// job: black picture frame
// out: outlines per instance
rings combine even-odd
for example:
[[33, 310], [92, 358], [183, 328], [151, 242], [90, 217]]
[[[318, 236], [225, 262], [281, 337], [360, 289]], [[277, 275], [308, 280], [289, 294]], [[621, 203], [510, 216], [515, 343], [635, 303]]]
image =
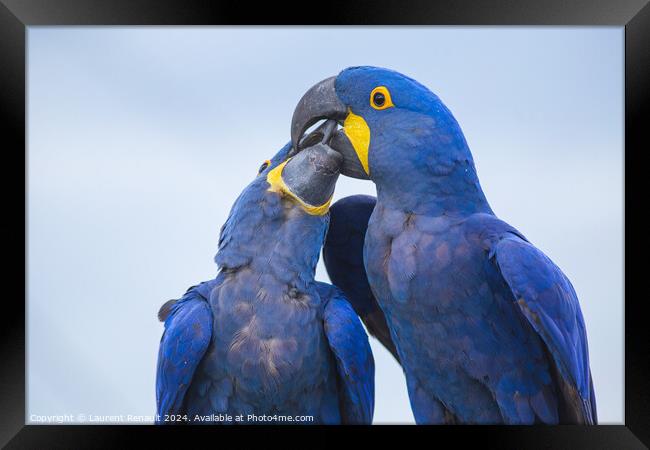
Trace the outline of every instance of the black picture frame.
[[[369, 436], [382, 438], [387, 432], [417, 434], [416, 441], [401, 441], [403, 445], [446, 446], [445, 441], [457, 445], [470, 442], [489, 448], [572, 448], [609, 449], [646, 448], [650, 443], [650, 414], [648, 336], [644, 307], [648, 297], [641, 290], [648, 258], [643, 257], [643, 215], [647, 200], [641, 193], [647, 178], [641, 156], [648, 147], [643, 119], [647, 117], [650, 79], [650, 0], [541, 1], [537, 0], [465, 0], [393, 2], [385, 1], [354, 1], [280, 6], [276, 2], [260, 3], [163, 0], [0, 0], [0, 117], [4, 170], [1, 180], [4, 196], [2, 231], [11, 248], [4, 256], [3, 282], [5, 297], [1, 307], [0, 344], [0, 442], [10, 448], [71, 448], [131, 446], [139, 439], [151, 446], [157, 440], [171, 447], [180, 433], [214, 440], [216, 446], [225, 435], [245, 445], [251, 436], [261, 434], [277, 442], [288, 442], [315, 434], [334, 442], [342, 442], [342, 432], [354, 431]], [[561, 25], [565, 26], [608, 25], [625, 27], [625, 390], [625, 425], [530, 427], [389, 427], [305, 427], [298, 436], [296, 427], [233, 427], [226, 430], [220, 427], [82, 426], [25, 425], [25, 367], [26, 231], [26, 86], [26, 30], [31, 25], [261, 25], [283, 25]]]

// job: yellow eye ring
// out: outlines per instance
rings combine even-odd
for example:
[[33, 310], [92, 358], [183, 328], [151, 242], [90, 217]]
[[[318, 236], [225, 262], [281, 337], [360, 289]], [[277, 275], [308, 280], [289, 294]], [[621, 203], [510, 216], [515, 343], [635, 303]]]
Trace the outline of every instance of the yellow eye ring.
[[383, 110], [394, 106], [391, 97], [389, 90], [384, 86], [378, 86], [371, 91], [370, 98], [370, 105], [375, 109], [379, 110]]

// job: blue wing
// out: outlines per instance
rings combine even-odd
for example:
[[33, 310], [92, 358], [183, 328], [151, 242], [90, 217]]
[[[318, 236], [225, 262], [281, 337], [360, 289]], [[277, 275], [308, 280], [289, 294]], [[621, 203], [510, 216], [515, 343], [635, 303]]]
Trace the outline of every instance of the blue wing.
[[597, 421], [595, 400], [589, 364], [588, 347], [585, 326], [576, 294], [569, 280], [550, 259], [530, 243], [512, 233], [507, 233], [491, 248], [490, 257], [496, 256], [496, 261], [502, 275], [513, 294], [523, 314], [546, 345], [555, 369], [555, 378], [561, 398], [559, 410], [561, 422], [595, 424]]
[[358, 317], [351, 306], [340, 291], [335, 287], [319, 282], [319, 292], [322, 298], [328, 299], [324, 312], [324, 327], [326, 336], [336, 361], [342, 422], [346, 424], [371, 424], [374, 411], [374, 361], [366, 333]]
[[380, 341], [399, 362], [399, 358], [383, 313], [372, 292], [366, 274], [363, 257], [363, 250], [368, 221], [376, 203], [376, 198], [362, 194], [344, 198], [336, 202], [330, 209], [330, 223], [325, 243], [323, 249], [323, 258], [327, 272], [333, 284], [342, 290], [356, 312], [361, 318], [369, 333]]
[[208, 346], [212, 335], [212, 316], [211, 309], [207, 301], [214, 281], [203, 283], [197, 286], [191, 287], [180, 300], [171, 300], [162, 306], [159, 313], [159, 319], [165, 321], [165, 330], [161, 339], [158, 358], [156, 382], [157, 413], [159, 418], [156, 422], [161, 423], [165, 414], [182, 414], [183, 400], [192, 380], [194, 373]]

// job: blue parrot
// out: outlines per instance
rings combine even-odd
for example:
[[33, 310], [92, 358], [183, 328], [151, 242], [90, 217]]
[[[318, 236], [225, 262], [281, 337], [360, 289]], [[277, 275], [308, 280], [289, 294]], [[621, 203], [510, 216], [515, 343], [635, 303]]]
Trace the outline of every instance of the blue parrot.
[[[373, 199], [348, 199], [336, 209], [332, 222], [367, 222], [363, 251], [363, 268], [358, 263], [360, 256], [338, 253], [330, 273], [348, 269], [347, 279], [336, 281], [353, 302], [377, 303], [385, 315], [387, 329], [405, 373], [411, 406], [418, 424], [504, 424], [561, 423], [593, 424], [597, 422], [595, 397], [590, 369], [585, 325], [575, 291], [564, 273], [521, 233], [494, 214], [480, 186], [473, 159], [459, 124], [440, 99], [420, 83], [395, 71], [373, 67], [352, 67], [315, 85], [300, 99], [293, 116], [291, 130], [294, 147], [299, 148], [299, 139], [307, 128], [322, 119], [336, 120], [342, 127], [327, 142], [345, 157], [341, 174], [374, 181], [377, 189], [376, 205]], [[364, 212], [359, 212], [358, 204], [365, 204]]]
[[328, 210], [342, 159], [340, 154], [318, 141], [327, 138], [322, 126], [309, 136], [310, 146], [296, 153], [289, 143], [260, 168], [258, 176], [240, 194], [221, 230], [216, 261], [219, 271], [215, 279], [190, 287], [181, 299], [168, 301], [161, 308], [158, 318], [166, 324], [159, 348], [156, 385], [158, 423], [192, 422], [197, 423], [292, 423], [296, 416], [313, 416], [306, 424], [371, 424], [374, 407], [374, 363], [367, 336], [359, 319], [341, 291], [334, 286], [314, 281], [315, 269], [328, 225]]

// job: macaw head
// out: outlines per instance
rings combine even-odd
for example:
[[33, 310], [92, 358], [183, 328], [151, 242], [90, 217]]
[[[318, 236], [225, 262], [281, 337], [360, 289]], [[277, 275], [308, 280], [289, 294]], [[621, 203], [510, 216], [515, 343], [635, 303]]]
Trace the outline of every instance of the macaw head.
[[418, 186], [419, 181], [447, 175], [459, 168], [464, 172], [469, 165], [473, 172], [473, 162], [463, 134], [453, 115], [436, 95], [415, 80], [392, 70], [365, 66], [345, 69], [337, 76], [325, 79], [308, 90], [298, 103], [292, 119], [291, 136], [294, 148], [300, 149], [300, 138], [309, 127], [323, 119], [335, 120], [343, 127], [332, 135], [330, 145], [344, 156], [344, 161], [341, 172], [345, 175], [374, 181], [379, 188], [401, 190], [408, 186]]
[[330, 138], [336, 127], [336, 122], [328, 121], [303, 139], [299, 149], [289, 144], [285, 145], [273, 158], [264, 162], [258, 170], [258, 176], [268, 183], [268, 191], [275, 192], [301, 207], [306, 212], [311, 215], [323, 215], [328, 212], [343, 159], [341, 154], [325, 144]]
[[336, 128], [333, 122], [320, 127], [306, 137], [298, 152], [289, 142], [270, 159], [263, 162], [255, 177], [242, 192], [233, 204], [229, 216], [220, 233], [219, 248], [215, 260], [221, 269], [231, 269], [247, 264], [261, 256], [264, 264], [269, 264], [269, 258], [284, 258], [281, 265], [276, 259], [273, 264], [288, 273], [307, 273], [314, 270], [329, 221], [329, 207], [343, 158], [341, 154], [322, 142], [330, 139], [329, 133]]

